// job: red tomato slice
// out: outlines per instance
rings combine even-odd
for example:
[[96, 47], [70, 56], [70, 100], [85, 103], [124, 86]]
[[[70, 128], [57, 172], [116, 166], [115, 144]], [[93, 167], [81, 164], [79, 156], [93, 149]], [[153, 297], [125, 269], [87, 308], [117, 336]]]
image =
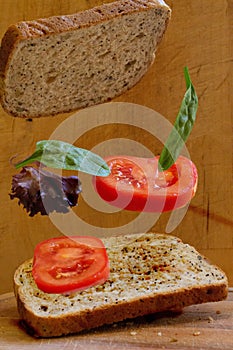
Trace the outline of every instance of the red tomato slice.
[[164, 172], [158, 172], [158, 161], [159, 157], [151, 158], [141, 158], [129, 156], [113, 156], [105, 159], [111, 171], [110, 175], [106, 177], [93, 177], [93, 182], [95, 189], [102, 199], [119, 208], [133, 211], [156, 212], [164, 212], [173, 210], [185, 206], [192, 198], [196, 192], [198, 176], [196, 168], [192, 161], [182, 156], [178, 157], [174, 165]]
[[33, 267], [32, 271], [33, 277], [39, 289], [47, 293], [66, 293], [85, 289], [92, 286], [103, 283], [108, 279], [109, 273], [109, 263], [106, 249], [101, 240], [95, 237], [79, 236], [72, 237], [64, 237], [52, 238], [42, 242], [37, 245], [34, 252]]

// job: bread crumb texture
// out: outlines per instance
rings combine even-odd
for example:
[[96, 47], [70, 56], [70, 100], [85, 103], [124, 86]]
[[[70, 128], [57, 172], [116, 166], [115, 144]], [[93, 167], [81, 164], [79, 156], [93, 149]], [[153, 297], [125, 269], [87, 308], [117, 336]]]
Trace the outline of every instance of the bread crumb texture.
[[137, 83], [146, 72], [154, 60], [157, 47], [166, 29], [170, 16], [170, 9], [163, 1], [127, 0], [123, 0], [103, 5], [74, 15], [54, 17], [27, 22], [22, 22], [10, 27], [3, 38], [0, 53], [1, 101], [4, 108], [13, 115], [23, 117], [35, 117], [66, 112], [108, 101], [127, 90]]
[[[31, 273], [32, 261], [27, 262], [19, 267], [15, 274], [16, 295], [18, 295], [19, 309], [22, 318], [26, 319], [32, 327], [37, 328], [38, 318], [43, 325], [43, 318], [46, 325], [44, 331], [38, 333], [43, 336], [54, 336], [54, 329], [48, 325], [48, 321], [70, 317], [78, 315], [82, 322], [76, 322], [73, 332], [101, 325], [158, 311], [180, 308], [195, 303], [221, 300], [227, 296], [227, 280], [225, 274], [217, 267], [211, 264], [192, 247], [183, 243], [177, 237], [159, 234], [149, 233], [103, 239], [108, 252], [110, 263], [110, 277], [104, 284], [90, 288], [84, 291], [68, 295], [54, 294], [48, 294], [41, 291], [36, 286]], [[61, 330], [58, 326], [57, 335], [71, 333], [71, 325], [64, 329], [65, 320]], [[33, 319], [28, 315], [33, 313]]]

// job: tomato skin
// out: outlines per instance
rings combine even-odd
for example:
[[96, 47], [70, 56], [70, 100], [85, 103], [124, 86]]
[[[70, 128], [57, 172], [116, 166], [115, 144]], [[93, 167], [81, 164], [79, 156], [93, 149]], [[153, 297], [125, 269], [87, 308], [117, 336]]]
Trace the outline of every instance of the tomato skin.
[[158, 173], [158, 156], [153, 158], [143, 158], [128, 156], [113, 156], [105, 159], [111, 170], [111, 174], [106, 177], [93, 177], [93, 184], [95, 189], [102, 199], [106, 201], [110, 204], [125, 210], [151, 212], [164, 212], [171, 211], [184, 206], [190, 201], [196, 192], [198, 177], [197, 170], [193, 162], [186, 157], [180, 156], [171, 168], [164, 172]]
[[95, 237], [83, 236], [62, 237], [52, 238], [42, 242], [37, 245], [34, 252], [32, 275], [39, 289], [47, 293], [67, 293], [84, 290], [85, 289], [95, 285], [104, 283], [109, 278], [109, 264], [107, 252], [101, 240]]

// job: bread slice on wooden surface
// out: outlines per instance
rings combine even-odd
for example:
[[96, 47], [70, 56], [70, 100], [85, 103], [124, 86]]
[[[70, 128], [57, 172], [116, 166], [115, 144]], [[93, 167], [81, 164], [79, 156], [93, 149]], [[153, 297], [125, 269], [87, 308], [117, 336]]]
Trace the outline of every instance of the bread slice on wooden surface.
[[28, 260], [16, 270], [14, 278], [15, 293], [20, 317], [35, 336], [44, 337], [60, 336], [74, 333], [123, 320], [139, 316], [167, 310], [179, 310], [188, 305], [208, 302], [219, 301], [227, 297], [228, 289], [227, 278], [222, 270], [213, 265], [188, 244], [184, 244], [180, 239], [169, 235], [147, 233], [107, 238], [103, 239], [108, 252], [110, 263], [110, 277], [104, 284], [90, 288], [84, 291], [68, 295], [54, 294], [47, 294], [39, 290], [35, 284], [31, 273], [32, 267], [32, 260]]
[[123, 93], [139, 81], [153, 62], [157, 47], [166, 29], [170, 16], [170, 8], [161, 0], [119, 0], [112, 3], [105, 4], [73, 15], [59, 16], [31, 21], [26, 21], [10, 26], [3, 38], [0, 51], [0, 93], [2, 106], [10, 114], [20, 117], [36, 117], [56, 114], [70, 111], [107, 101]]

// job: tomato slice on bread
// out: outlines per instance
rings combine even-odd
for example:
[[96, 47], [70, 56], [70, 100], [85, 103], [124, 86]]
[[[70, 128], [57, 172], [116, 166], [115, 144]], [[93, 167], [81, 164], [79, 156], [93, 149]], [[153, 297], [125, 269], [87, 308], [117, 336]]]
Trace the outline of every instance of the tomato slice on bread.
[[164, 212], [173, 210], [185, 206], [192, 198], [196, 192], [198, 177], [197, 170], [193, 162], [189, 159], [183, 156], [179, 156], [177, 160], [168, 170], [161, 172], [158, 171], [158, 156], [153, 158], [142, 158], [130, 156], [112, 156], [105, 159], [111, 171], [110, 175], [106, 177], [93, 176], [93, 184], [96, 191], [102, 199], [119, 208], [133, 211], [156, 212]]
[[39, 289], [47, 293], [69, 293], [75, 291], [79, 291], [95, 285], [104, 283], [108, 279], [109, 273], [109, 263], [106, 249], [101, 240], [95, 237], [83, 236], [77, 236], [67, 237], [63, 237], [52, 238], [42, 242], [37, 245], [34, 252], [32, 275]]

